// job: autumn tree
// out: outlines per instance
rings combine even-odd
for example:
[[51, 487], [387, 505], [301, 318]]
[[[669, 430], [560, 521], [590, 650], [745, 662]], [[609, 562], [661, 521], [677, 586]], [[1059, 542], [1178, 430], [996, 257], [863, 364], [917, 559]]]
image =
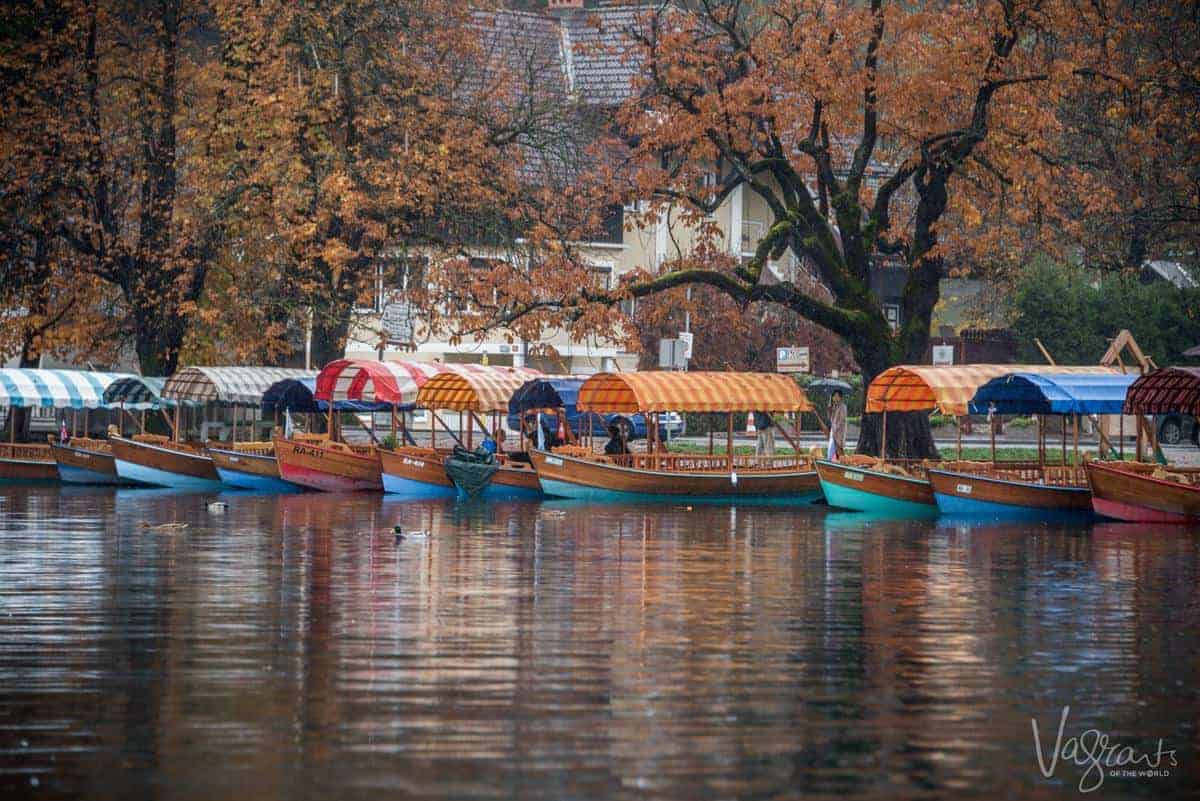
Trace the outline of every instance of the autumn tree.
[[[381, 0], [317, 3], [268, 2], [252, 6], [240, 0], [216, 3], [219, 27], [236, 58], [253, 65], [239, 98], [239, 138], [225, 142], [225, 148], [240, 148], [245, 184], [253, 188], [241, 204], [240, 241], [260, 257], [252, 261], [262, 307], [301, 327], [311, 319], [315, 363], [341, 357], [359, 306], [371, 306], [382, 265], [389, 289], [406, 283], [396, 272], [411, 269], [408, 300], [438, 313], [424, 292], [424, 264], [466, 256], [468, 245], [512, 239], [507, 213], [520, 205], [520, 150], [545, 126], [546, 102], [520, 90], [532, 64], [499, 62], [488, 38], [499, 35], [486, 3], [474, 8], [446, 0], [425, 0], [402, 4]], [[245, 299], [252, 296], [233, 269], [222, 282]], [[214, 305], [205, 314], [218, 323], [228, 312]]]
[[[986, 213], [996, 183], [1014, 180], [1002, 171], [1020, 168], [1022, 179], [1046, 181], [1037, 155], [1062, 132], [1056, 112], [1093, 54], [1076, 29], [1105, 24], [1093, 7], [1055, 0], [995, 0], [977, 4], [868, 2], [706, 0], [646, 7], [626, 32], [625, 57], [637, 65], [633, 94], [618, 114], [616, 134], [628, 155], [619, 166], [607, 157], [598, 173], [623, 196], [649, 199], [658, 216], [670, 212], [698, 228], [739, 188], [765, 201], [769, 225], [752, 258], [727, 270], [690, 255], [654, 269], [619, 293], [575, 292], [564, 298], [518, 296], [496, 306], [497, 320], [506, 324], [529, 315], [567, 325], [594, 313], [590, 308], [695, 283], [712, 287], [742, 305], [763, 302], [781, 305], [846, 340], [867, 382], [892, 364], [924, 360], [931, 319], [953, 234]], [[873, 266], [886, 258], [908, 267], [899, 331], [893, 332], [868, 284]], [[923, 416], [888, 425], [898, 440], [888, 447], [893, 455], [926, 456]], [[860, 450], [878, 450], [878, 420], [865, 420]], [[799, 280], [779, 275], [771, 265], [789, 255], [802, 267]], [[810, 291], [808, 279], [815, 278], [829, 295]]]

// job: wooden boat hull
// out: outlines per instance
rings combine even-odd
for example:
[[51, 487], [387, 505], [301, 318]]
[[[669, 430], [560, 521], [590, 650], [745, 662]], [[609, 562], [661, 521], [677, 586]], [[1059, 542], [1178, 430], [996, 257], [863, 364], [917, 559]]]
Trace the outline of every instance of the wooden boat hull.
[[545, 495], [591, 501], [669, 501], [809, 503], [820, 497], [816, 472], [783, 470], [730, 472], [653, 471], [541, 451], [531, 451], [531, 457]]
[[526, 498], [531, 499], [542, 498], [544, 494], [536, 471], [531, 464], [503, 464], [492, 480], [491, 484], [485, 492], [485, 497], [516, 499]]
[[1130, 522], [1169, 523], [1200, 523], [1200, 487], [1192, 487], [1096, 462], [1088, 462], [1087, 471], [1092, 493], [1092, 503], [1095, 513], [1104, 517]]
[[445, 454], [426, 449], [402, 447], [393, 451], [381, 450], [379, 454], [384, 492], [393, 495], [416, 498], [454, 497], [458, 491], [446, 473], [444, 465]]
[[43, 443], [21, 443], [0, 445], [0, 482], [26, 483], [31, 482], [54, 482], [59, 480], [57, 465], [48, 445]]
[[59, 477], [64, 483], [98, 485], [128, 485], [134, 483], [118, 475], [113, 454], [109, 451], [100, 451], [66, 444], [68, 445], [52, 445], [51, 450], [54, 456]]
[[[445, 459], [450, 453], [432, 452], [428, 449], [402, 447], [392, 451], [380, 451], [380, 458], [384, 491], [393, 495], [415, 498], [434, 498], [455, 496], [460, 493], [445, 471]], [[495, 499], [541, 498], [543, 494], [536, 471], [531, 467], [506, 464], [500, 467], [481, 497]]]
[[380, 462], [377, 455], [368, 456], [345, 451], [316, 442], [304, 442], [282, 439], [275, 439], [275, 453], [280, 477], [284, 480], [305, 488], [328, 492], [378, 491], [383, 488], [380, 469]]
[[822, 491], [829, 506], [855, 511], [901, 516], [935, 517], [939, 512], [929, 480], [895, 475], [863, 467], [817, 459], [815, 463]]
[[117, 473], [119, 477], [133, 482], [193, 491], [219, 491], [223, 485], [210, 457], [202, 453], [155, 444], [115, 437], [110, 439]]
[[930, 468], [928, 474], [938, 508], [942, 514], [957, 517], [1024, 519], [1034, 520], [1090, 517], [1092, 513], [1091, 491], [1086, 487], [1057, 486]]
[[297, 492], [303, 488], [280, 477], [276, 458], [272, 455], [259, 454], [215, 448], [210, 446], [207, 450], [223, 483], [234, 488], [262, 492]]

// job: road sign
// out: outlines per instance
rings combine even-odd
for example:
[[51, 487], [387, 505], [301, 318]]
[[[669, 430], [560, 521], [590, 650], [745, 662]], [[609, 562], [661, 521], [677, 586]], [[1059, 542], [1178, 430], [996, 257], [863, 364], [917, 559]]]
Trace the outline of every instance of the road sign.
[[394, 344], [412, 344], [414, 339], [414, 330], [412, 310], [411, 304], [406, 301], [395, 301], [385, 304], [381, 316], [381, 325], [389, 343]]
[[934, 345], [932, 348], [932, 361], [933, 365], [952, 365], [954, 362], [954, 345]]
[[659, 366], [664, 369], [675, 369], [682, 370], [687, 368], [686, 347], [680, 339], [660, 339], [660, 348]]
[[810, 356], [808, 347], [794, 347], [776, 347], [777, 365], [778, 372], [787, 373], [810, 373]]
[[690, 361], [693, 357], [693, 346], [694, 338], [692, 332], [681, 332], [678, 334], [678, 338], [684, 345], [685, 351], [684, 355], [686, 359]]

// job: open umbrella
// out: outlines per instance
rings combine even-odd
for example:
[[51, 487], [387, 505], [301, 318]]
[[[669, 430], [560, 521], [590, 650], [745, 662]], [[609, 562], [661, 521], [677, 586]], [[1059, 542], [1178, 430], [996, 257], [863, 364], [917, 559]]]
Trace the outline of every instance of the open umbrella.
[[849, 384], [841, 380], [830, 378], [822, 378], [808, 384], [804, 388], [806, 392], [811, 393], [815, 392], [832, 394], [835, 391], [840, 391], [845, 394], [850, 392], [851, 388]]

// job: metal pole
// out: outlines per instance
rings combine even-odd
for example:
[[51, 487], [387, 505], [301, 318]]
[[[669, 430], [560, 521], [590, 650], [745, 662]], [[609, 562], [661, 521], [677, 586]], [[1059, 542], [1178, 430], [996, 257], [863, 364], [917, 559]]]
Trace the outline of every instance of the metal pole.
[[995, 466], [996, 460], [996, 443], [995, 439], [996, 417], [994, 414], [991, 420], [989, 419], [990, 438], [991, 456], [992, 465]]
[[727, 456], [730, 468], [732, 467], [733, 459], [733, 412], [727, 412]]
[[1077, 467], [1079, 460], [1079, 433], [1080, 423], [1078, 414], [1073, 414], [1073, 421], [1074, 451], [1072, 459], [1072, 465]]
[[1118, 415], [1119, 421], [1119, 457], [1121, 461], [1124, 461], [1124, 427], [1123, 423], [1124, 417], [1124, 413]]
[[886, 409], [882, 411], [881, 437], [880, 450], [880, 456], [881, 460], [886, 460], [886, 453], [887, 413]]

